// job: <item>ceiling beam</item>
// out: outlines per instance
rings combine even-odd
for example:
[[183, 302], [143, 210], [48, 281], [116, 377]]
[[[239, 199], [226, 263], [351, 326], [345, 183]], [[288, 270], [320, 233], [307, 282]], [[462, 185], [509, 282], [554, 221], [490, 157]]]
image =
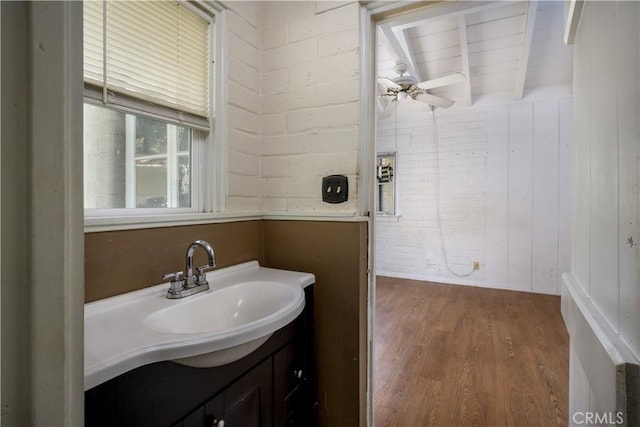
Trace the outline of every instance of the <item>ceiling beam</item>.
[[466, 19], [464, 15], [458, 18], [458, 29], [462, 62], [462, 72], [465, 76], [464, 88], [465, 106], [471, 106], [472, 104], [471, 82], [470, 81], [471, 77], [470, 72], [468, 43]]
[[520, 57], [519, 65], [516, 76], [515, 95], [517, 99], [522, 99], [526, 77], [533, 34], [537, 9], [537, 0], [529, 0], [527, 8], [527, 12], [524, 30], [521, 54]]
[[380, 27], [385, 37], [388, 49], [391, 56], [395, 59], [396, 63], [403, 63], [407, 65], [409, 75], [415, 77], [418, 81], [422, 81], [419, 73], [416, 68], [415, 62], [413, 58], [413, 54], [405, 36], [404, 31], [394, 31], [388, 24], [380, 25]]
[[438, 3], [439, 1], [426, 2], [423, 0], [376, 0], [372, 1], [366, 0], [361, 0], [359, 3], [368, 11], [369, 11], [377, 22], [399, 14], [410, 12], [413, 10], [425, 7], [425, 3]]
[[416, 11], [412, 13], [391, 18], [383, 22], [391, 25], [396, 29], [406, 29], [427, 24], [436, 20], [449, 19], [456, 19], [462, 16], [502, 6], [508, 6], [510, 2], [506, 1], [451, 1], [437, 4]]
[[566, 19], [565, 30], [563, 40], [566, 45], [572, 45], [575, 39], [579, 22], [584, 4], [584, 0], [571, 0], [568, 6], [567, 21]]
[[414, 53], [413, 48], [410, 42], [407, 37], [406, 30], [392, 29], [400, 45], [403, 49], [406, 54], [408, 59], [412, 65], [415, 74], [412, 74], [417, 80], [419, 82], [423, 81], [421, 74], [416, 62]]

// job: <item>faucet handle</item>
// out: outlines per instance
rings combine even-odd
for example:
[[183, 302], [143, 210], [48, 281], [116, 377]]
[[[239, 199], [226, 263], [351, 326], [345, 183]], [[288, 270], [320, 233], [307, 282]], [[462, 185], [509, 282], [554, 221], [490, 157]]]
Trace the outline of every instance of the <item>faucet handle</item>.
[[166, 280], [171, 279], [172, 282], [177, 281], [175, 282], [180, 281], [184, 279], [184, 275], [183, 271], [178, 271], [180, 272], [168, 273], [163, 275], [163, 280]]
[[178, 293], [183, 290], [185, 283], [183, 270], [178, 272], [170, 273], [163, 275], [163, 280], [171, 279], [170, 286], [168, 293], [174, 295]]
[[202, 266], [197, 267], [198, 274], [202, 274], [208, 271], [214, 270], [215, 266], [208, 265], [204, 265]]
[[214, 269], [216, 267], [214, 266], [208, 265], [204, 265], [196, 268], [198, 273], [197, 276], [197, 285], [201, 285], [208, 284], [205, 273]]

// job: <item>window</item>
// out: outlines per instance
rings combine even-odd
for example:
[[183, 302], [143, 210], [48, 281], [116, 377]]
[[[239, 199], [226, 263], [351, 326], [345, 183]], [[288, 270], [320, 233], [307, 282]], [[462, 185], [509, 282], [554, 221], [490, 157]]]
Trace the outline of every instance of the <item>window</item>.
[[127, 146], [135, 147], [127, 153], [128, 187], [127, 198], [129, 207], [191, 207], [190, 161], [191, 153], [191, 130], [182, 126], [178, 126], [142, 117], [127, 115], [127, 129], [131, 129], [127, 134]]
[[142, 208], [189, 208], [193, 206], [192, 196], [194, 185], [191, 172], [193, 155], [193, 138], [201, 140], [199, 145], [204, 145], [202, 133], [185, 126], [174, 125], [163, 121], [121, 112], [85, 103], [84, 110], [84, 140], [85, 158], [84, 163], [85, 199], [85, 208], [95, 209]]
[[396, 158], [395, 153], [386, 153], [377, 155], [376, 173], [378, 194], [377, 195], [377, 204], [376, 213], [384, 215], [396, 215], [395, 198], [395, 179], [394, 179], [396, 164]]
[[214, 106], [213, 62], [214, 56], [214, 25], [215, 11], [203, 3], [182, 1], [166, 1], [146, 2], [99, 0], [84, 2], [84, 75], [85, 95], [84, 118], [84, 180], [85, 216], [145, 214], [159, 208], [163, 212], [204, 212], [211, 208], [210, 191], [203, 187], [206, 181], [205, 166], [212, 153]]

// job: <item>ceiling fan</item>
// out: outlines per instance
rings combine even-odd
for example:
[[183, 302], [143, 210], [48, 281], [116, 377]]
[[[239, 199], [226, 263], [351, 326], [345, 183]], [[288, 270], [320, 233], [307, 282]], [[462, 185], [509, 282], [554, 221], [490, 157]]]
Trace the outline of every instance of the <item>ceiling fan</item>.
[[439, 87], [463, 82], [466, 78], [463, 74], [457, 72], [433, 79], [418, 83], [414, 76], [404, 75], [408, 68], [406, 64], [402, 63], [397, 63], [393, 69], [400, 75], [392, 79], [384, 77], [377, 80], [378, 84], [380, 106], [382, 111], [380, 115], [381, 120], [391, 115], [393, 111], [392, 102], [409, 97], [414, 100], [422, 102], [435, 107], [447, 108], [454, 104], [453, 100], [429, 94], [427, 90]]

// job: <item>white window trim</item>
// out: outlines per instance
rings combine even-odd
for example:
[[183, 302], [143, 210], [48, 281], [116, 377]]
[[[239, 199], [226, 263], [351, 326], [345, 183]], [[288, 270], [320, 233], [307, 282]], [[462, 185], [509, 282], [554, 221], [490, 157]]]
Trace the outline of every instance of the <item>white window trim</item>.
[[[126, 140], [125, 145], [125, 169], [126, 173], [125, 182], [125, 208], [131, 208], [135, 206], [135, 186], [135, 179], [136, 175], [135, 170], [135, 145], [133, 140], [135, 133], [135, 118], [129, 114], [124, 117], [126, 122], [125, 131]], [[87, 211], [91, 212], [92, 210], [85, 209], [85, 216], [87, 215]]]
[[[196, 224], [228, 218], [241, 218], [250, 219], [258, 214], [252, 213], [231, 216], [222, 214], [226, 207], [227, 183], [227, 137], [228, 133], [227, 122], [227, 74], [225, 62], [217, 59], [227, 57], [227, 8], [219, 1], [202, 0], [195, 3], [210, 14], [210, 18], [214, 24], [214, 31], [209, 32], [210, 44], [213, 48], [214, 72], [210, 74], [210, 99], [213, 99], [213, 110], [216, 114], [211, 114], [211, 126], [204, 144], [192, 144], [192, 167], [203, 173], [192, 174], [192, 200], [196, 199], [191, 208], [84, 209], [85, 232], [97, 231], [103, 229], [132, 229], [162, 226]], [[90, 98], [85, 98], [85, 102], [96, 104]], [[192, 128], [194, 135], [203, 131]]]
[[[215, 75], [210, 82], [211, 93], [209, 98], [215, 100], [215, 119], [212, 124], [213, 129], [209, 134], [211, 139], [209, 143], [211, 148], [208, 152], [208, 156], [201, 156], [211, 167], [205, 169], [204, 179], [211, 185], [202, 187], [206, 192], [204, 196], [204, 212], [224, 212], [226, 208], [228, 165], [228, 115], [227, 102], [228, 98], [227, 91], [227, 63], [222, 60], [215, 60]], [[227, 12], [219, 9], [215, 16], [216, 21], [215, 32], [210, 32], [210, 43], [215, 46], [214, 50], [215, 58], [228, 58], [227, 21]], [[215, 89], [215, 99], [212, 93]]]

